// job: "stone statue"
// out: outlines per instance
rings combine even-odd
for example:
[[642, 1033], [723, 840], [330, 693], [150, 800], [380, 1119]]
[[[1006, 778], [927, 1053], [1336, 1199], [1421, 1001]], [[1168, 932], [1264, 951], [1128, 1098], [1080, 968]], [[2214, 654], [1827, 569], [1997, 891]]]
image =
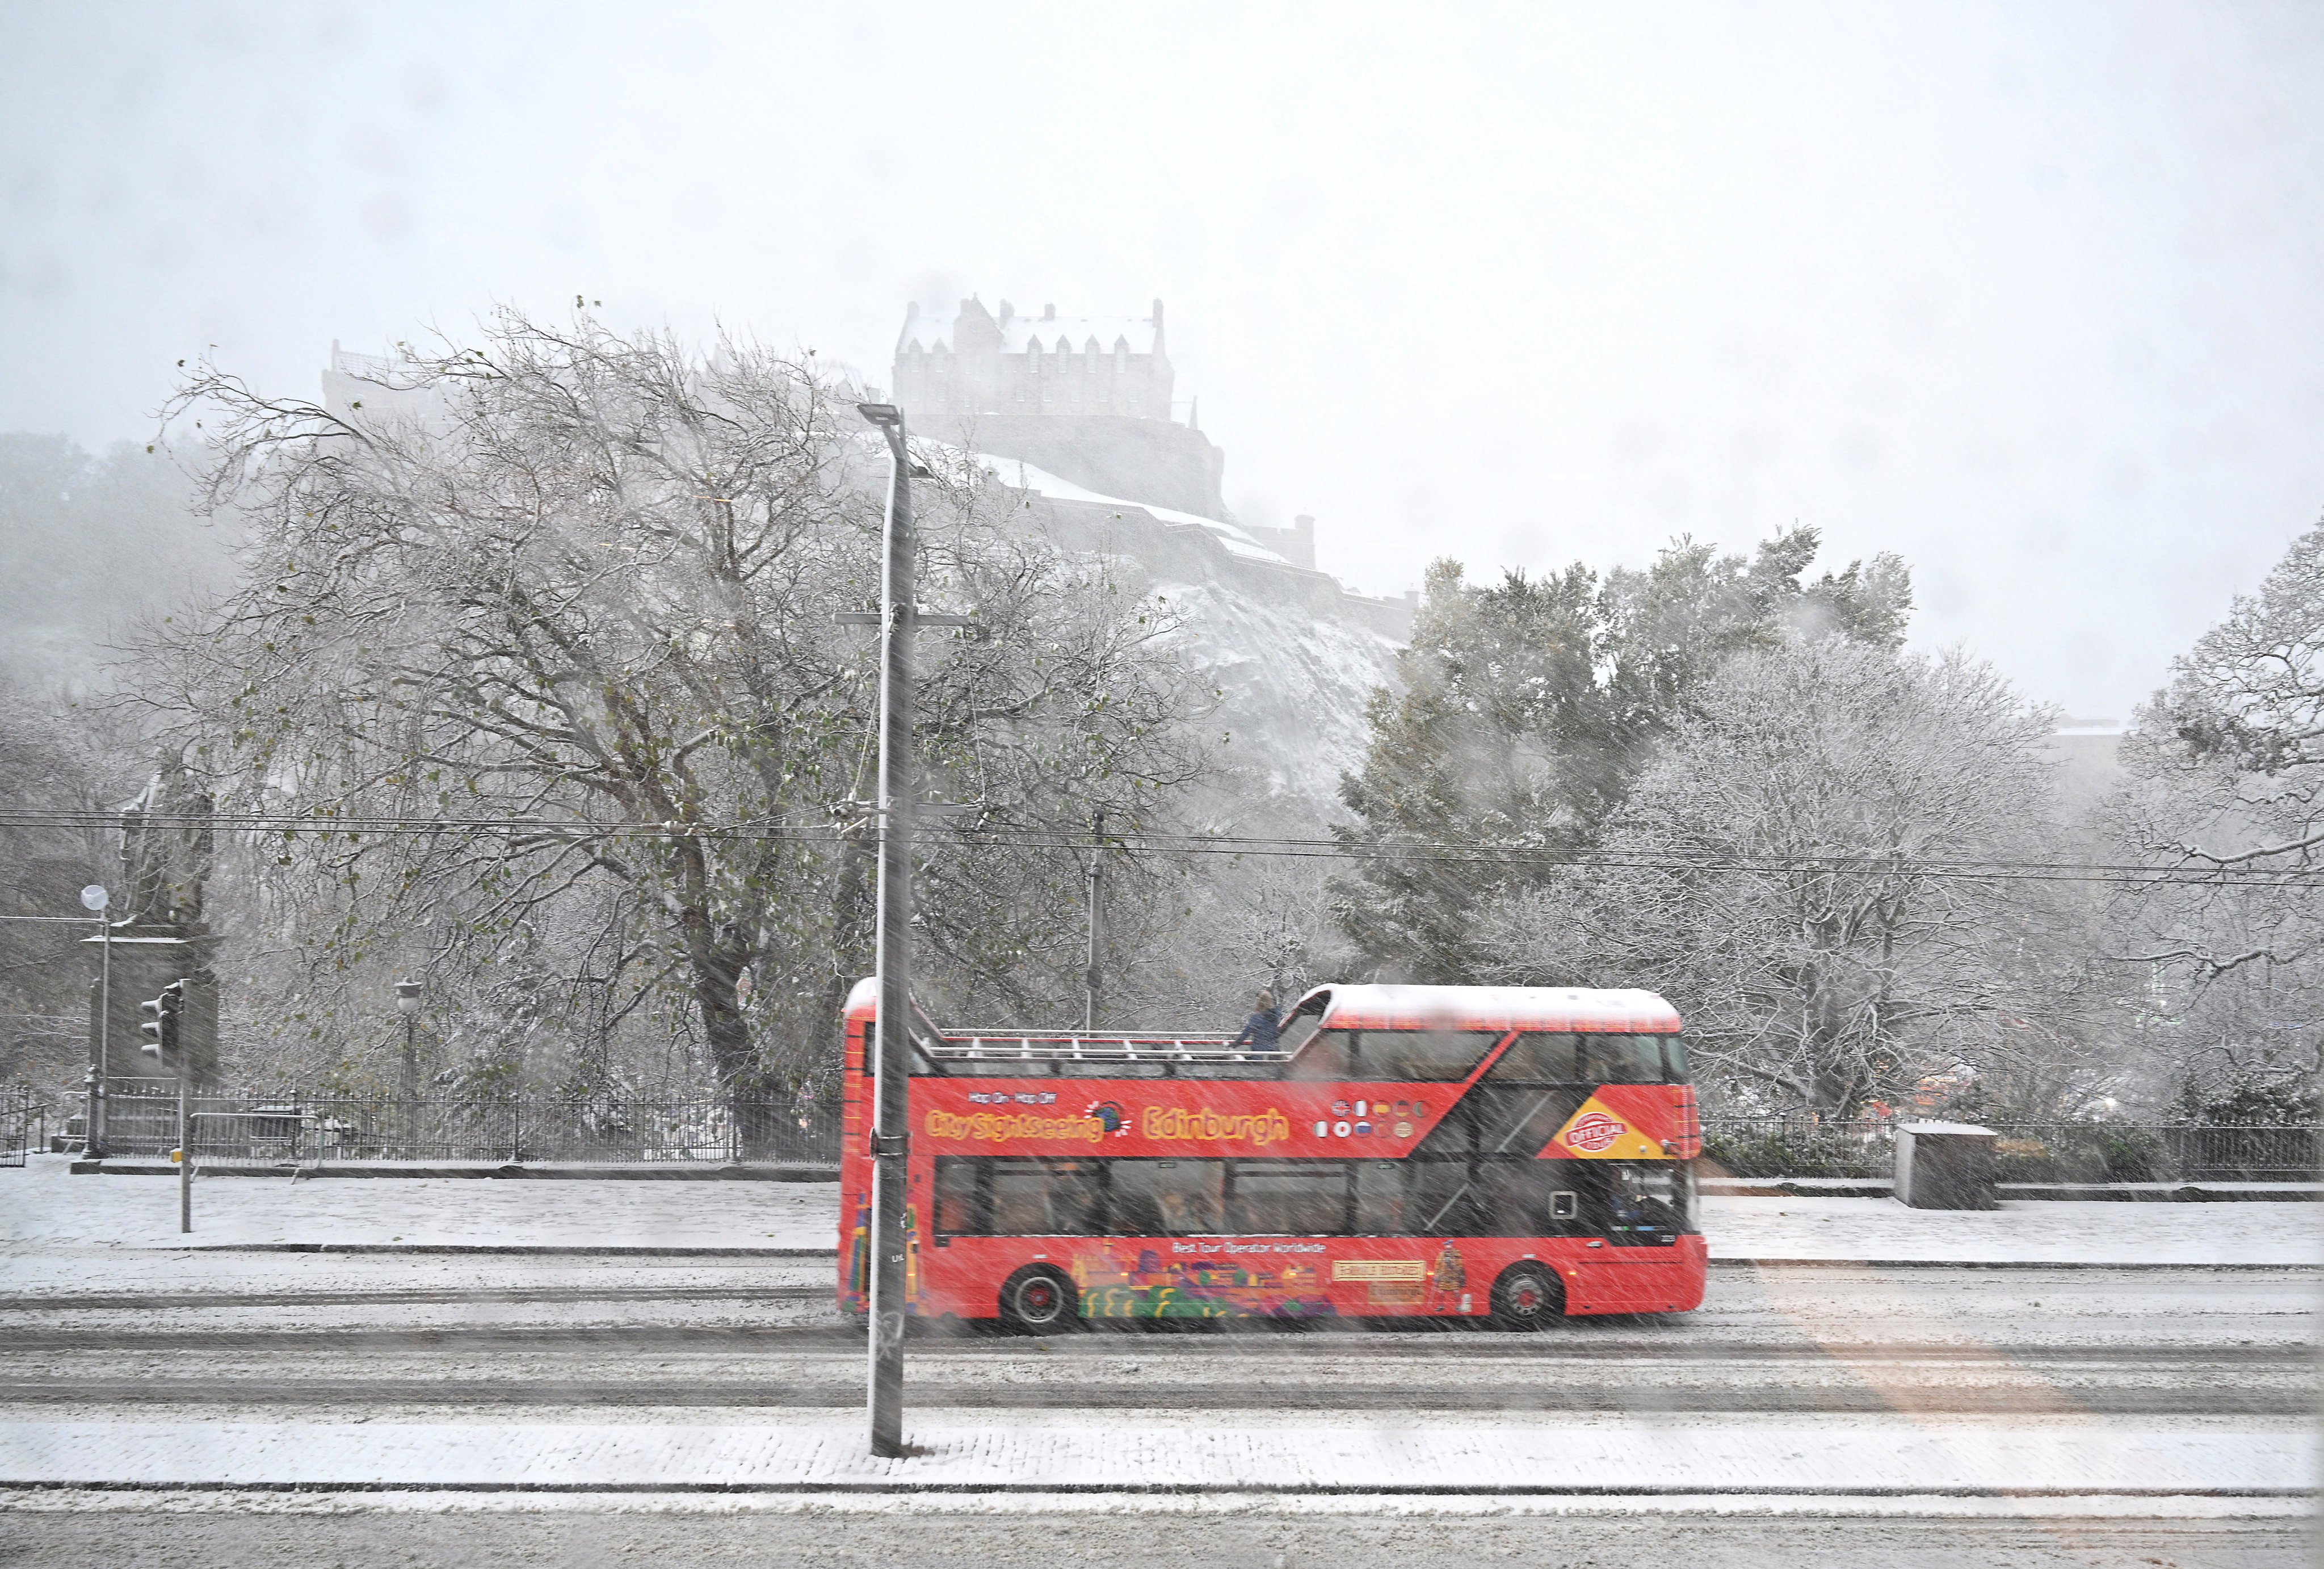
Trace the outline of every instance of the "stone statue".
[[117, 918], [136, 925], [198, 928], [202, 922], [204, 890], [213, 861], [212, 798], [195, 788], [181, 762], [170, 759], [122, 817], [123, 895]]

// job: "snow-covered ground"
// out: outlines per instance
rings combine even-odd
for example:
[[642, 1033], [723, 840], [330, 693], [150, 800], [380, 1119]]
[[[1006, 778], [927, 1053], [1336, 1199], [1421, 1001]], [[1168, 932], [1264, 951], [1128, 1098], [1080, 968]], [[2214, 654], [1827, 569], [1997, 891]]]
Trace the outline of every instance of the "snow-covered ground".
[[2314, 1486], [2316, 1443], [2301, 1423], [2227, 1419], [1957, 1418], [1725, 1417], [1713, 1423], [1621, 1415], [1549, 1419], [1483, 1413], [1458, 1420], [1318, 1421], [1305, 1416], [1268, 1419], [1258, 1396], [1254, 1414], [1092, 1411], [1085, 1414], [915, 1413], [906, 1435], [927, 1453], [907, 1460], [880, 1460], [866, 1454], [860, 1417], [770, 1416], [711, 1424], [206, 1423], [195, 1445], [176, 1422], [35, 1422], [0, 1426], [0, 1479], [6, 1482], [345, 1485], [939, 1487], [1038, 1491], [1080, 1487], [1218, 1491], [1655, 1491], [1898, 1493], [1945, 1490], [2169, 1494], [2227, 1489], [2276, 1494]]
[[242, 1246], [259, 1244], [521, 1246], [603, 1249], [833, 1249], [838, 1207], [835, 1185], [767, 1182], [549, 1181], [484, 1178], [290, 1178], [223, 1177], [194, 1183], [195, 1233], [180, 1234], [178, 1183], [167, 1177], [69, 1174], [64, 1157], [41, 1157], [22, 1171], [0, 1172], [0, 1249], [95, 1244], [120, 1247]]
[[[177, 1184], [168, 1178], [69, 1175], [63, 1158], [36, 1158], [26, 1170], [0, 1172], [0, 1247], [15, 1253], [59, 1249], [221, 1247], [294, 1244], [374, 1247], [828, 1250], [836, 1239], [836, 1189], [831, 1185], [744, 1181], [713, 1183], [481, 1179], [217, 1178], [196, 1182], [194, 1235], [179, 1234]], [[2324, 1206], [2303, 1203], [2171, 1204], [2013, 1201], [1996, 1213], [1915, 1211], [1885, 1199], [1714, 1197], [1704, 1202], [1703, 1223], [1715, 1259], [2035, 1263], [2309, 1265], [2324, 1262]]]
[[1714, 1259], [1805, 1260], [1989, 1263], [2223, 1264], [2308, 1265], [2324, 1262], [2324, 1206], [2308, 1203], [2162, 1203], [2009, 1201], [1995, 1213], [1913, 1210], [1892, 1200], [1718, 1197], [1703, 1202], [1702, 1223]]

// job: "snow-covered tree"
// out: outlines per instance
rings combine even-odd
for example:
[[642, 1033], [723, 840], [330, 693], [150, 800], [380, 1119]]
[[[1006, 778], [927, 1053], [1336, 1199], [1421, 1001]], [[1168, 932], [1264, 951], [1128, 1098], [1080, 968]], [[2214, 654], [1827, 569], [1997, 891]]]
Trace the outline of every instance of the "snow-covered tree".
[[2174, 663], [2171, 685], [2141, 708], [2120, 752], [2128, 779], [2107, 809], [2108, 825], [2136, 860], [2164, 876], [2126, 891], [2116, 908], [2118, 955], [2134, 966], [2158, 1092], [2196, 1106], [2269, 1087], [2303, 1094], [2324, 1058], [2324, 524], [2301, 535], [2255, 594], [2236, 598], [2228, 615]]
[[2047, 714], [2023, 702], [1988, 669], [1957, 654], [1932, 660], [1830, 635], [1739, 653], [1701, 686], [1687, 714], [1641, 772], [1584, 869], [1489, 908], [1480, 919], [1498, 977], [1544, 983], [1640, 984], [1665, 992], [1685, 1018], [1699, 1076], [1729, 1084], [1743, 1100], [1841, 1114], [1962, 1061], [1987, 1070], [2055, 1064], [2078, 1051], [2075, 886], [2022, 875], [2057, 858]]
[[[535, 1014], [677, 1003], [700, 1031], [717, 1082], [740, 1094], [793, 1078], [835, 1050], [837, 1000], [868, 964], [871, 840], [861, 807], [876, 790], [876, 639], [835, 618], [874, 605], [885, 457], [839, 389], [807, 366], [731, 340], [705, 358], [660, 336], [617, 336], [585, 318], [562, 330], [511, 312], [340, 411], [264, 396], [205, 365], [178, 405], [205, 427], [209, 504], [244, 521], [243, 586], [205, 615], [177, 620], [147, 652], [143, 692], [165, 709], [225, 814], [284, 817], [263, 857], [272, 917], [307, 957], [309, 1030], [361, 1005], [365, 964], [463, 972], [478, 1003], [496, 986], [567, 993]], [[1077, 968], [1078, 863], [1053, 831], [1102, 806], [1127, 831], [1156, 820], [1204, 761], [1184, 721], [1197, 704], [1161, 648], [1171, 618], [1024, 531], [999, 528], [974, 475], [943, 473], [920, 485], [923, 601], [974, 616], [975, 635], [923, 633], [922, 748], [927, 789], [979, 809], [931, 845], [923, 873], [922, 945], [935, 991], [1037, 1003]]]
[[[1642, 763], [1690, 706], [1699, 685], [1738, 651], [1772, 646], [1789, 633], [1840, 634], [1886, 647], [1900, 641], [1912, 601], [1906, 569], [1890, 555], [1803, 583], [1820, 541], [1813, 529], [1795, 529], [1764, 543], [1748, 559], [1681, 539], [1646, 570], [1618, 570], [1602, 580], [1579, 563], [1549, 578], [1508, 572], [1499, 584], [1472, 587], [1455, 561], [1434, 563], [1395, 689], [1380, 689], [1370, 706], [1370, 745], [1362, 768], [1344, 780], [1342, 797], [1355, 820], [1339, 831], [1342, 843], [1368, 853], [1358, 873], [1337, 887], [1338, 918], [1360, 952], [1386, 974], [1440, 983], [1474, 980], [1493, 956], [1475, 921], [1480, 901], [1520, 891], [1538, 880], [1522, 856], [1569, 854], [1591, 844]], [[1416, 850], [1450, 845], [1463, 854], [1450, 861]]]

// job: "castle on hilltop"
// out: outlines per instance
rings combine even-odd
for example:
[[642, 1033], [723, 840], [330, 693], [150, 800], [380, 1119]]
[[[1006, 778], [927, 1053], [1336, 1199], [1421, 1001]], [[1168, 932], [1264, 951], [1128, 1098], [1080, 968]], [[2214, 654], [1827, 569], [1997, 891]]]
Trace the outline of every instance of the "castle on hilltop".
[[920, 316], [918, 305], [909, 305], [895, 355], [896, 396], [914, 425], [932, 429], [984, 417], [1014, 415], [1095, 417], [1168, 421], [1172, 412], [1173, 370], [1166, 351], [1164, 303], [1157, 298], [1148, 318], [1064, 318], [1049, 304], [1039, 318], [1019, 316], [1006, 300], [996, 316], [972, 296], [948, 323]]
[[1353, 596], [1315, 568], [1315, 520], [1303, 514], [1287, 529], [1240, 523], [1227, 511], [1221, 493], [1225, 455], [1202, 433], [1192, 398], [1178, 419], [1161, 299], [1146, 317], [1061, 317], [1051, 304], [1038, 316], [1021, 315], [1004, 299], [996, 313], [972, 295], [948, 318], [908, 305], [893, 355], [893, 396], [915, 433], [1023, 466], [1011, 479], [1003, 464], [995, 475], [1043, 496], [1049, 515], [1124, 522], [1131, 507], [1153, 527], [1140, 554], [1180, 570], [1196, 570], [1188, 549], [1214, 558], [1197, 575], [1216, 571], [1403, 632], [1411, 604]]
[[1191, 402], [1183, 423], [1173, 416], [1174, 372], [1167, 355], [1163, 301], [1155, 300], [1149, 317], [1059, 317], [1051, 304], [1038, 317], [1021, 316], [1004, 300], [996, 315], [972, 295], [948, 320], [908, 306], [894, 355], [894, 394], [912, 429], [993, 456], [1014, 458], [1102, 494], [1158, 504], [1220, 521], [1229, 520], [1221, 490], [1225, 455], [1202, 435]]

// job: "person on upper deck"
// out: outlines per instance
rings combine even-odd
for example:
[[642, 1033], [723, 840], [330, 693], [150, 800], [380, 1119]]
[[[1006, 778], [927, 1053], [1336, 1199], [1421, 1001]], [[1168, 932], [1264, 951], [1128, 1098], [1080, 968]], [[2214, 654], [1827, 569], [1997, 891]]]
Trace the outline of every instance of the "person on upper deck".
[[1267, 1051], [1278, 1050], [1279, 1023], [1275, 1009], [1275, 1000], [1271, 991], [1261, 989], [1255, 1001], [1255, 1011], [1247, 1020], [1240, 1033], [1232, 1044], [1234, 1048]]

